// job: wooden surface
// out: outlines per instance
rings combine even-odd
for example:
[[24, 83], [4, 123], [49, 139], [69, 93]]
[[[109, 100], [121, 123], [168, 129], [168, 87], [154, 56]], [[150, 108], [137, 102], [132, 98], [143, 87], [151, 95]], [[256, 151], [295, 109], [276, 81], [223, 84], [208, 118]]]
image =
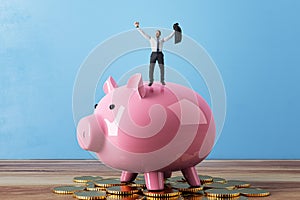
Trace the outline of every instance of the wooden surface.
[[[55, 194], [51, 191], [53, 187], [68, 184], [66, 185], [74, 184], [72, 181], [74, 176], [89, 175], [99, 175], [105, 177], [119, 177], [120, 173], [105, 166], [98, 161], [94, 160], [20, 160], [16, 161], [12, 160], [0, 160], [0, 200], [13, 199], [17, 200], [38, 199], [42, 200], [55, 199], [61, 200], [66, 199], [74, 199], [72, 196]], [[238, 160], [208, 160], [198, 165], [197, 170], [199, 174], [222, 177], [228, 180], [233, 179], [242, 180], [251, 183], [252, 187], [257, 187], [265, 189], [271, 192], [271, 196], [267, 197], [249, 198], [250, 199], [261, 199], [265, 200], [272, 199], [290, 199], [296, 199], [300, 200], [300, 160], [294, 161], [284, 161]], [[181, 172], [175, 172], [172, 176], [181, 175]]]

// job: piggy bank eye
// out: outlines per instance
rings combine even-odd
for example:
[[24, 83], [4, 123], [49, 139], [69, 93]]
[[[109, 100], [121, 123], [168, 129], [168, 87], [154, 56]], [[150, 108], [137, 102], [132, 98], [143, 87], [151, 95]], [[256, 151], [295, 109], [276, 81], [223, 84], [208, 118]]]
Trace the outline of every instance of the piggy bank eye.
[[96, 108], [98, 105], [99, 104], [95, 104], [94, 107], [95, 110]]
[[111, 110], [115, 108], [115, 106], [116, 105], [113, 104], [109, 105], [109, 109], [111, 109]]

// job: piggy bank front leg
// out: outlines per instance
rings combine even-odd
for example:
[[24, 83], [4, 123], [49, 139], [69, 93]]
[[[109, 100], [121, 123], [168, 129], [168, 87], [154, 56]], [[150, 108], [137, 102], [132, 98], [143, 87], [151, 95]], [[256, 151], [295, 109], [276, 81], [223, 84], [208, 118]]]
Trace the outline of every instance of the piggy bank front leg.
[[200, 180], [197, 174], [195, 167], [191, 167], [181, 170], [184, 177], [188, 183], [189, 185], [193, 187], [200, 186]]
[[164, 188], [164, 173], [162, 172], [146, 172], [148, 173], [144, 173], [145, 183], [146, 181], [146, 186], [148, 190], [163, 190]]
[[133, 173], [125, 171], [122, 171], [122, 172], [120, 180], [122, 182], [133, 182], [137, 176], [139, 174], [137, 173]]

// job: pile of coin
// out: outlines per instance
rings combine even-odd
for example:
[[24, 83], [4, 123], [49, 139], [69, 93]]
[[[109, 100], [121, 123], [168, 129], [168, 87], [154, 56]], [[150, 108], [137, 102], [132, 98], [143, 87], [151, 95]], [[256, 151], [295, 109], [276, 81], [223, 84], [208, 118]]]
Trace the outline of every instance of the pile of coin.
[[73, 181], [77, 184], [75, 185], [60, 186], [53, 188], [53, 192], [57, 194], [69, 194], [78, 199], [87, 200], [105, 199], [112, 200], [132, 200], [141, 199], [139, 200], [154, 199], [183, 200], [185, 199], [190, 200], [206, 200], [221, 199], [242, 200], [249, 199], [246, 197], [262, 197], [270, 195], [269, 191], [257, 188], [252, 188], [250, 184], [246, 182], [237, 180], [228, 180], [218, 177], [213, 177], [205, 175], [199, 175], [201, 182], [201, 186], [197, 187], [190, 187], [184, 178], [180, 176], [172, 177], [165, 180], [165, 189], [161, 191], [150, 191], [146, 189], [146, 185], [143, 176], [138, 176], [134, 182], [130, 183], [123, 183], [116, 179], [103, 178], [99, 176], [84, 176], [74, 177]]

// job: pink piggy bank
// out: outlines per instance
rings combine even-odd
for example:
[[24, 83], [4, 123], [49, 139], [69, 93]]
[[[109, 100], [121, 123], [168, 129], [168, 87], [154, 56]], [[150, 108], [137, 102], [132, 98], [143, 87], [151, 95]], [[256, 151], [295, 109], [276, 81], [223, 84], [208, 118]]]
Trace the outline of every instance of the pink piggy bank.
[[128, 81], [127, 85], [118, 87], [112, 76], [108, 78], [103, 87], [106, 94], [99, 102], [93, 114], [83, 118], [79, 121], [77, 129], [77, 138], [80, 145], [83, 149], [95, 152], [97, 156], [103, 163], [113, 168], [123, 170], [120, 178], [121, 182], [130, 182], [134, 181], [138, 173], [144, 173], [146, 185], [148, 190], [164, 190], [164, 178], [171, 177], [171, 172], [181, 170], [188, 183], [192, 186], [200, 186], [200, 181], [196, 171], [195, 166], [207, 157], [211, 150], [214, 144], [216, 129], [212, 113], [208, 105], [201, 96], [189, 88], [173, 83], [169, 83], [165, 86], [155, 83], [150, 87], [143, 82], [141, 74], [135, 74]]

